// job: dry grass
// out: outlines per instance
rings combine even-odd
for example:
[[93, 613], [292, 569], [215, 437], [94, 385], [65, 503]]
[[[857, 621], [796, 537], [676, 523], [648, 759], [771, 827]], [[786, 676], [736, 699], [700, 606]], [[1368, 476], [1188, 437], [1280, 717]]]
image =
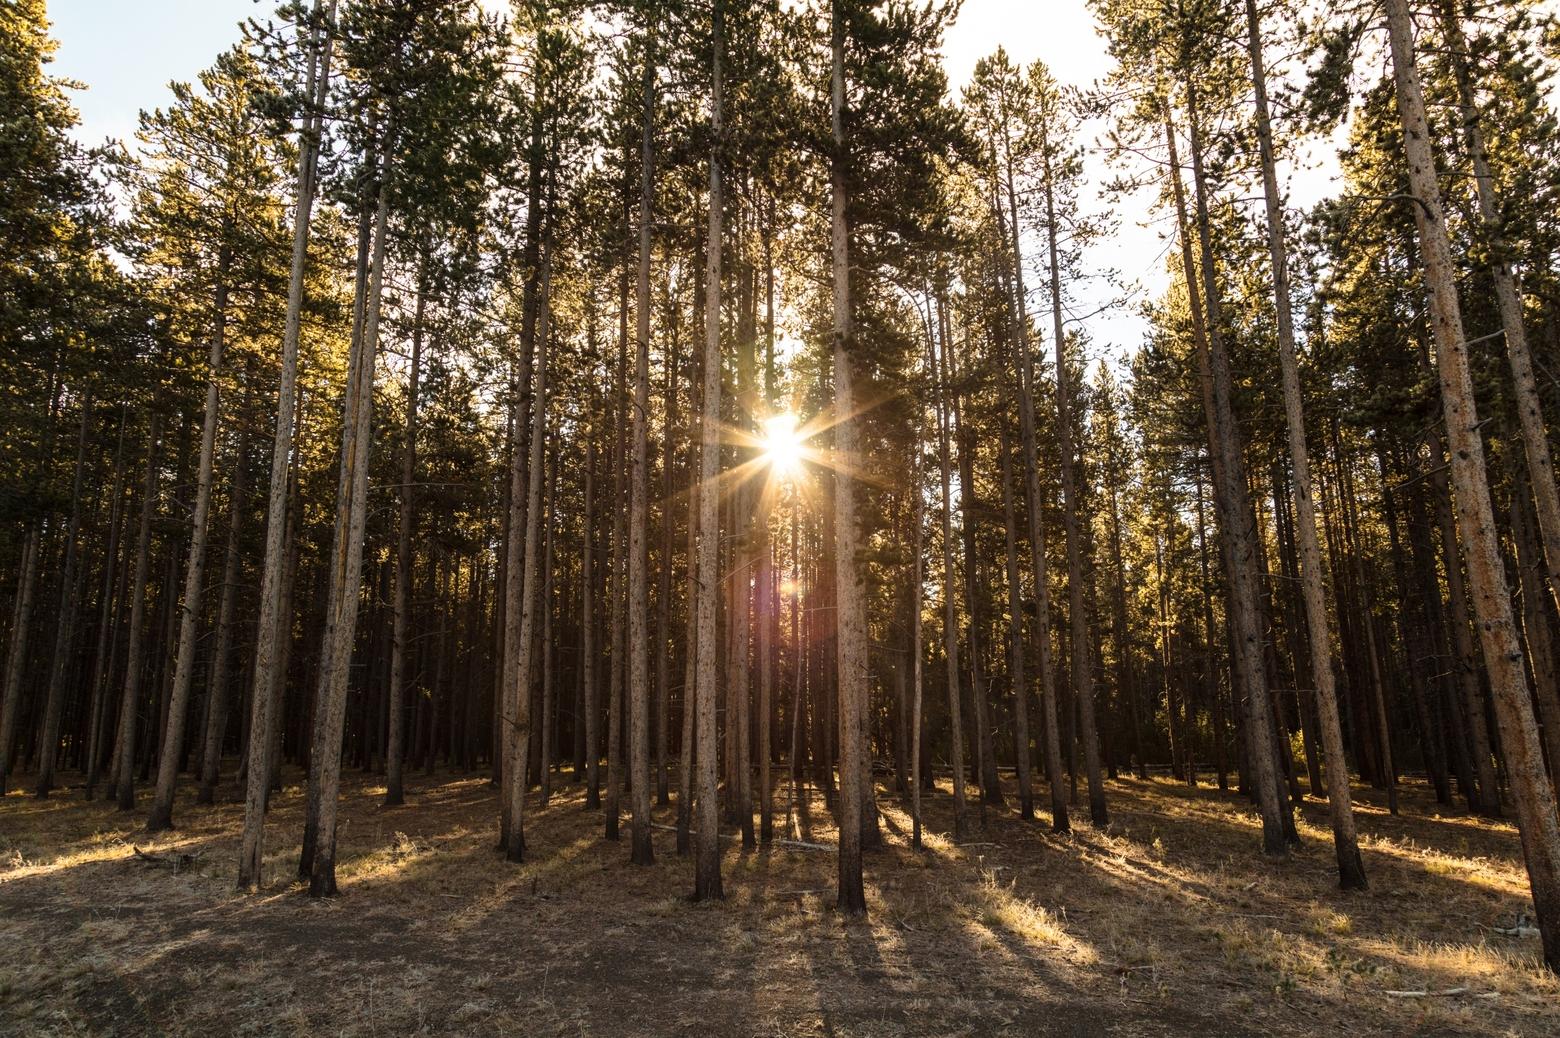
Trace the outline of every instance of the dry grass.
[[[241, 805], [179, 803], [180, 831], [149, 838], [109, 804], [11, 795], [0, 802], [0, 1032], [26, 1034], [527, 1034], [870, 1035], [1101, 1034], [1554, 1034], [1560, 1031], [1560, 981], [1539, 966], [1536, 941], [1491, 934], [1527, 903], [1514, 829], [1459, 815], [1439, 816], [1421, 788], [1404, 790], [1404, 816], [1390, 817], [1364, 789], [1360, 821], [1371, 892], [1345, 895], [1335, 890], [1323, 805], [1306, 805], [1303, 850], [1284, 863], [1261, 859], [1256, 814], [1239, 797], [1156, 782], [1111, 782], [1112, 827], [1059, 837], [1003, 808], [987, 807], [985, 829], [962, 848], [951, 841], [947, 788], [928, 801], [926, 850], [908, 849], [909, 817], [894, 797], [882, 795], [884, 847], [868, 853], [869, 923], [846, 923], [831, 910], [834, 855], [800, 848], [746, 852], [730, 840], [723, 863], [727, 901], [690, 904], [691, 865], [675, 856], [672, 833], [656, 830], [657, 865], [630, 867], [625, 846], [606, 843], [575, 786], [528, 814], [529, 863], [514, 867], [495, 854], [495, 792], [479, 778], [443, 776], [413, 782], [407, 807], [383, 810], [372, 779], [348, 780], [340, 833], [341, 899], [311, 902], [293, 882], [303, 798], [297, 785], [278, 796], [269, 826], [264, 892], [243, 897], [232, 890]], [[809, 797], [796, 829], [807, 841], [832, 842], [831, 819], [820, 798]], [[198, 855], [184, 872], [136, 862], [131, 849]], [[1400, 998], [1387, 991], [1469, 989], [1462, 997]]]

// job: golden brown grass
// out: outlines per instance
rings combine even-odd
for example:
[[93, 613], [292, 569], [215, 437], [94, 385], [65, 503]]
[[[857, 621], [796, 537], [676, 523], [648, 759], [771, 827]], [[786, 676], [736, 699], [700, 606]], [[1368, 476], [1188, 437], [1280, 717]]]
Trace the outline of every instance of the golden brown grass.
[[[181, 797], [177, 832], [147, 838], [136, 817], [65, 794], [42, 803], [16, 793], [0, 802], [0, 1032], [27, 1034], [516, 1034], [879, 1035], [1010, 1034], [1554, 1034], [1560, 1031], [1560, 981], [1540, 967], [1535, 940], [1495, 936], [1527, 902], [1514, 829], [1457, 814], [1440, 817], [1421, 787], [1403, 790], [1404, 815], [1392, 817], [1363, 789], [1360, 820], [1370, 893], [1336, 892], [1323, 804], [1305, 806], [1303, 850], [1281, 863], [1260, 857], [1256, 813], [1238, 796], [1159, 782], [1110, 782], [1113, 826], [1059, 838], [1007, 808], [987, 807], [985, 827], [962, 847], [953, 843], [947, 785], [928, 801], [926, 850], [908, 848], [909, 816], [897, 798], [882, 792], [884, 847], [867, 854], [868, 922], [848, 923], [832, 912], [833, 854], [789, 847], [748, 852], [727, 840], [724, 904], [690, 904], [691, 864], [676, 857], [672, 832], [656, 830], [657, 865], [634, 868], [566, 780], [548, 808], [527, 810], [528, 863], [511, 866], [495, 852], [495, 792], [478, 777], [447, 775], [412, 782], [406, 807], [384, 810], [373, 778], [348, 777], [340, 833], [340, 899], [313, 902], [293, 880], [303, 799], [298, 785], [278, 795], [268, 827], [265, 889], [252, 897], [233, 891], [240, 804], [202, 808]], [[802, 839], [830, 844], [832, 819], [815, 793], [794, 823]], [[198, 856], [184, 872], [136, 861], [131, 849]], [[1466, 994], [1404, 998], [1387, 992], [1456, 989]]]

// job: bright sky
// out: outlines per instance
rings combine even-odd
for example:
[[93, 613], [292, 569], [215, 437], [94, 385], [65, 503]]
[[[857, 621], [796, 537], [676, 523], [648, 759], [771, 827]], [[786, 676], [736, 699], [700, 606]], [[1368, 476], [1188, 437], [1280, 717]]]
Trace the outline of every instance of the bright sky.
[[[54, 73], [81, 81], [89, 87], [75, 96], [84, 122], [78, 134], [83, 141], [99, 144], [106, 136], [128, 141], [133, 135], [139, 110], [167, 104], [169, 80], [189, 81], [219, 53], [238, 39], [237, 23], [246, 18], [269, 16], [275, 4], [270, 0], [50, 0], [49, 10], [59, 47]], [[967, 80], [977, 60], [1003, 45], [1017, 63], [1045, 60], [1061, 83], [1084, 86], [1105, 75], [1110, 67], [1105, 47], [1082, 0], [965, 0], [963, 12], [946, 40], [946, 65], [955, 90]], [[1165, 245], [1157, 228], [1138, 225], [1149, 213], [1125, 215], [1117, 234], [1087, 257], [1091, 265], [1114, 268], [1154, 293], [1164, 284], [1162, 257]], [[1087, 319], [1095, 356], [1119, 356], [1141, 342], [1143, 322], [1125, 307]], [[1326, 172], [1298, 178], [1293, 203], [1310, 204], [1326, 190]], [[1095, 310], [1103, 300], [1102, 290], [1091, 288], [1075, 304], [1080, 313]], [[1090, 155], [1091, 178], [1106, 175], [1102, 160]], [[1031, 266], [1039, 254], [1038, 245], [1026, 248]], [[483, 0], [493, 6], [507, 7], [503, 0]], [[1033, 273], [1028, 284], [1040, 284]]]

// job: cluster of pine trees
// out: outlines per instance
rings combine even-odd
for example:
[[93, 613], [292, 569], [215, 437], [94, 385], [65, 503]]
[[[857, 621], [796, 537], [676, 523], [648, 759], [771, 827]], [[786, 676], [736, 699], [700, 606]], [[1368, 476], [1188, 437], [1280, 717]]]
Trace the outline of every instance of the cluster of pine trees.
[[[1117, 66], [1085, 91], [995, 52], [954, 95], [939, 50], [957, 5], [899, 0], [518, 0], [504, 17], [475, 0], [292, 0], [142, 120], [135, 154], [78, 147], [41, 0], [14, 0], [0, 14], [0, 543], [10, 624], [0, 677], [0, 788], [24, 771], [42, 798], [78, 769], [83, 789], [171, 828], [179, 786], [246, 802], [239, 885], [260, 885], [266, 805], [288, 761], [308, 769], [301, 877], [315, 896], [335, 893], [336, 810], [343, 767], [384, 774], [387, 806], [403, 802], [406, 768], [489, 774], [499, 790], [502, 853], [525, 859], [525, 807], [577, 782], [613, 840], [626, 814], [633, 863], [652, 861], [652, 806], [677, 802], [677, 852], [694, 855], [696, 897], [721, 897], [721, 828], [752, 845], [785, 836], [800, 783], [824, 790], [839, 825], [839, 907], [863, 913], [862, 853], [880, 839], [878, 797], [905, 797], [920, 841], [921, 802], [949, 772], [956, 839], [1016, 789], [1018, 811], [1066, 832], [1081, 786], [1092, 825], [1109, 824], [1108, 779], [1124, 771], [1239, 786], [1260, 813], [1265, 853], [1286, 855], [1305, 794], [1328, 801], [1343, 887], [1367, 886], [1350, 804], [1351, 771], [1395, 799], [1400, 776], [1424, 774], [1439, 803], [1518, 822], [1548, 965], [1560, 970], [1560, 511], [1551, 437], [1560, 395], [1560, 132], [1552, 96], [1560, 35], [1533, 0], [1343, 0], [1306, 21], [1288, 4], [1240, 0], [1089, 0]], [[1092, 202], [1085, 148], [1113, 165], [1112, 195], [1164, 229], [1168, 290], [1142, 306], [1149, 335], [1115, 365], [1089, 337], [1089, 301], [1108, 295], [1086, 259], [1116, 224]], [[1280, 172], [1309, 149], [1340, 141], [1341, 183], [1314, 211], [1291, 209]]]

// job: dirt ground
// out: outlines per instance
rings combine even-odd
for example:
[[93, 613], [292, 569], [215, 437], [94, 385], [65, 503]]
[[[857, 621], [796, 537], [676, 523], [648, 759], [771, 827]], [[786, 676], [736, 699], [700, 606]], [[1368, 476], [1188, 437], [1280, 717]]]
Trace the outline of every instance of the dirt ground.
[[[1494, 934], [1528, 904], [1514, 828], [1437, 812], [1423, 787], [1404, 788], [1402, 817], [1390, 817], [1371, 790], [1357, 789], [1369, 893], [1337, 892], [1324, 804], [1306, 803], [1301, 851], [1282, 863], [1260, 857], [1257, 816], [1237, 794], [1125, 779], [1108, 784], [1113, 821], [1106, 833], [1079, 822], [1070, 838], [1018, 818], [1014, 806], [986, 808], [984, 828], [954, 847], [947, 786], [928, 801], [926, 850], [908, 848], [909, 814], [881, 789], [885, 844], [867, 855], [868, 922], [848, 924], [832, 910], [833, 853], [798, 846], [746, 852], [730, 839], [723, 859], [725, 902], [690, 904], [691, 862], [677, 857], [673, 832], [657, 829], [655, 867], [630, 866], [627, 843], [609, 844], [578, 788], [563, 779], [548, 808], [527, 807], [528, 864], [509, 865], [495, 852], [497, 797], [484, 778], [447, 774], [411, 780], [406, 807], [382, 809], [375, 777], [348, 775], [340, 835], [341, 898], [316, 902], [293, 880], [304, 798], [297, 783], [278, 796], [267, 827], [266, 885], [259, 896], [234, 892], [241, 803], [202, 807], [181, 796], [175, 833], [147, 838], [135, 816], [70, 790], [41, 803], [18, 791], [0, 801], [0, 1033], [23, 1035], [755, 1035], [1554, 1035], [1560, 1032], [1560, 981], [1540, 968], [1536, 939]], [[792, 834], [825, 845], [835, 837], [822, 799], [810, 796]], [[133, 847], [161, 856], [194, 855], [186, 869], [136, 859]]]

